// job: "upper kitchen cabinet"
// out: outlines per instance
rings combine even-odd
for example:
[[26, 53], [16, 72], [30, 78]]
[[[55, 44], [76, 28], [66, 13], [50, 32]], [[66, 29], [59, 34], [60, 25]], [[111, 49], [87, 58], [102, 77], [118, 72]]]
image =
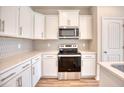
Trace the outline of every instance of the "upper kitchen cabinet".
[[72, 26], [78, 27], [79, 25], [79, 10], [59, 10], [59, 27], [66, 27], [64, 26], [70, 27], [74, 27]]
[[18, 32], [17, 33], [18, 29], [18, 18], [19, 10], [18, 12], [19, 7], [13, 6], [8, 6], [10, 7], [7, 6], [3, 7], [5, 6], [1, 7], [0, 8], [0, 36], [7, 36], [16, 37]]
[[80, 34], [80, 39], [92, 39], [92, 15], [80, 15], [80, 23], [79, 26], [80, 24], [79, 28]]
[[19, 37], [26, 38], [33, 38], [33, 12], [31, 8], [29, 7], [28, 7], [22, 6], [24, 7], [20, 7], [19, 10], [19, 34], [18, 32]]
[[37, 13], [35, 11], [34, 18], [34, 39], [44, 39], [44, 35], [45, 25], [45, 16], [43, 14]]
[[58, 36], [58, 15], [46, 15], [46, 20], [45, 21], [46, 25], [45, 23], [45, 30], [46, 28], [45, 33], [45, 39], [59, 39], [57, 38]]

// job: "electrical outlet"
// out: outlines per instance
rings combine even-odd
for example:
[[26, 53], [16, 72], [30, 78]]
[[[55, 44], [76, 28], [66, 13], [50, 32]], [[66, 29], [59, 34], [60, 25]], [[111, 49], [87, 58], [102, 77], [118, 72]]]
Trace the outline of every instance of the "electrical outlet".
[[84, 42], [83, 45], [84, 48], [86, 46]]
[[50, 47], [50, 46], [49, 42], [47, 46]]
[[18, 47], [19, 50], [21, 48], [21, 44], [19, 42]]

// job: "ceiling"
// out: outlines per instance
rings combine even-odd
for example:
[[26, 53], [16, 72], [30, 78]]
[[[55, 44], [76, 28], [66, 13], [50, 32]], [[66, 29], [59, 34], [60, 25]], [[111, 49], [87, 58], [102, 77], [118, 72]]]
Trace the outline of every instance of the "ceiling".
[[89, 14], [90, 12], [91, 6], [31, 6], [31, 8], [35, 11], [40, 12], [38, 13], [49, 14], [58, 14], [58, 10], [80, 10], [80, 14]]

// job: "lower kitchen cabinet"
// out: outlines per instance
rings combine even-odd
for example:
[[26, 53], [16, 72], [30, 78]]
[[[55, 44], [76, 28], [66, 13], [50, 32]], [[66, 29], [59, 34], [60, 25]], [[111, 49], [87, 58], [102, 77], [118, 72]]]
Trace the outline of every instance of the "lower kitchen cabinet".
[[30, 67], [26, 69], [13, 78], [8, 81], [7, 80], [7, 84], [6, 82], [2, 87], [31, 87], [31, 67]]
[[33, 64], [32, 65], [32, 86], [35, 86], [41, 77], [41, 56], [37, 57], [33, 59], [32, 60]]
[[21, 73], [19, 78], [22, 78], [22, 82], [21, 80], [22, 83], [22, 86], [20, 87], [31, 87], [31, 67], [30, 67]]
[[58, 70], [57, 72], [58, 69], [56, 68], [58, 68], [57, 55], [43, 55], [43, 77], [45, 78], [49, 77], [47, 78], [52, 77], [50, 78], [54, 77], [53, 78], [57, 77], [58, 72], [57, 74]]
[[0, 85], [0, 86], [5, 87], [31, 87], [31, 60], [30, 60], [28, 61], [27, 61], [20, 65], [13, 68], [12, 68], [4, 73], [1, 74], [0, 82], [1, 80]]
[[81, 68], [81, 77], [84, 78], [90, 78], [95, 77], [96, 73], [96, 55], [94, 54], [92, 55], [82, 55]]
[[16, 77], [10, 80], [6, 83], [3, 85], [1, 86], [4, 87], [17, 87], [17, 78]]
[[4, 72], [0, 73], [0, 87], [30, 87], [35, 86], [41, 77], [42, 76], [42, 72], [41, 67], [42, 67], [41, 60], [41, 54], [40, 54], [36, 56], [35, 57], [30, 59], [31, 60], [25, 61], [21, 64], [10, 69]]

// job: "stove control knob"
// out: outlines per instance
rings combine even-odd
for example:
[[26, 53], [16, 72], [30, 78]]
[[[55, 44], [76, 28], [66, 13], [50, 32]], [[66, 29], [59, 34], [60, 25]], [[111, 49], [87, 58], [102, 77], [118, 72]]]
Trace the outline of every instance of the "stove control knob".
[[76, 47], [76, 45], [73, 45], [73, 47]]

